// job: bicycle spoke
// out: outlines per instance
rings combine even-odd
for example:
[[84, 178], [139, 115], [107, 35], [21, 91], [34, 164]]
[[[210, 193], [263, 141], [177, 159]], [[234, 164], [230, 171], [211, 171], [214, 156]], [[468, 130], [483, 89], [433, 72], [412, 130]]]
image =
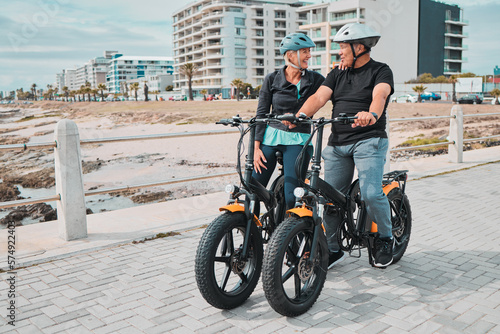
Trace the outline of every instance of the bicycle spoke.
[[301, 295], [302, 290], [301, 287], [301, 281], [297, 273], [295, 276], [294, 274], [295, 284], [295, 298], [299, 298]]
[[217, 255], [214, 259], [215, 262], [229, 263], [231, 259], [231, 257], [229, 256], [221, 256], [217, 257]]
[[284, 283], [293, 276], [296, 270], [295, 270], [294, 266], [292, 266], [284, 273], [286, 274], [282, 275], [282, 282]]
[[220, 287], [224, 292], [230, 275], [231, 271], [231, 270], [229, 265], [226, 265], [226, 267], [223, 274], [221, 282]]

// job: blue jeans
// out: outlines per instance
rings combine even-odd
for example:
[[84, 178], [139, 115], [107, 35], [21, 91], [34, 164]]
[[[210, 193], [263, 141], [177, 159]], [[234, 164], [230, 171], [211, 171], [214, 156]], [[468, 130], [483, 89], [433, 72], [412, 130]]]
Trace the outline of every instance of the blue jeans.
[[[392, 237], [392, 227], [390, 210], [390, 206], [387, 198], [382, 189], [382, 182], [388, 144], [388, 138], [371, 138], [369, 139], [360, 141], [354, 144], [341, 146], [328, 146], [323, 150], [322, 155], [325, 162], [325, 181], [340, 191], [346, 193], [352, 181], [354, 173], [354, 167], [357, 168], [360, 187], [361, 198], [365, 202], [368, 215], [378, 226], [379, 237], [383, 238]], [[329, 251], [334, 252], [339, 250], [337, 235], [337, 229], [341, 221], [341, 217], [334, 215], [325, 215], [324, 219]]]
[[[302, 145], [279, 145], [275, 146], [261, 145], [261, 149], [267, 161], [265, 165], [268, 169], [261, 168], [262, 174], [259, 174], [254, 170], [252, 174], [253, 178], [266, 187], [273, 173], [277, 163], [276, 156], [276, 152], [279, 151], [283, 154], [283, 158], [284, 186], [285, 198], [287, 209], [293, 208], [295, 204], [295, 197], [293, 194], [294, 189], [299, 186], [298, 177], [295, 172], [295, 162], [299, 154], [303, 147]], [[312, 147], [309, 147], [305, 154], [306, 154], [303, 165], [301, 179], [304, 180], [308, 165], [311, 155]]]

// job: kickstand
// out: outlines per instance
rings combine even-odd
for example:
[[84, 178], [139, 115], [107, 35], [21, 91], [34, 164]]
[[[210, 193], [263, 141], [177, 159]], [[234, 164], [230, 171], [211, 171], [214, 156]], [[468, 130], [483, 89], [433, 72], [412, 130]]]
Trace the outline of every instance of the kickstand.
[[[349, 254], [351, 257], [360, 258], [361, 256], [361, 240], [358, 239], [357, 245], [352, 245], [354, 246], [350, 249]], [[359, 254], [353, 254], [353, 251], [356, 251], [357, 249], [358, 253]]]

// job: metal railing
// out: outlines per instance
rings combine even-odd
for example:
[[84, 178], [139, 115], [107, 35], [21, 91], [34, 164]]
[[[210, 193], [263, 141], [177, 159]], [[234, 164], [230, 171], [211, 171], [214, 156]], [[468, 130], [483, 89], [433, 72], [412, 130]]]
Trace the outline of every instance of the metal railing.
[[[119, 137], [115, 137], [92, 139], [84, 139], [79, 141], [80, 145], [98, 144], [129, 141], [138, 141], [158, 139], [166, 139], [190, 137], [238, 133], [236, 129], [229, 129], [227, 130], [201, 131], [194, 132], [159, 134]], [[224, 172], [215, 174], [198, 176], [162, 181], [111, 188], [93, 190], [84, 192], [84, 196], [90, 196], [102, 194], [106, 194], [151, 187], [202, 180], [227, 176], [235, 175], [237, 172]], [[459, 126], [456, 134], [449, 136], [454, 138], [448, 141], [430, 144], [406, 147], [393, 148], [389, 152], [405, 151], [438, 146], [451, 145], [460, 145], [459, 150], [463, 149], [463, 143], [498, 138], [500, 135], [496, 135], [477, 138], [463, 139], [463, 128]], [[458, 114], [447, 116], [436, 116], [404, 118], [389, 119], [389, 122], [400, 122], [445, 119], [451, 119], [451, 122], [458, 121], [458, 123], [463, 125], [463, 118], [470, 117], [497, 116], [499, 113], [472, 114], [462, 115], [461, 110]], [[61, 200], [61, 194], [47, 197], [31, 199], [26, 199], [11, 201], [0, 203], [0, 209], [11, 208], [13, 207]], [[52, 142], [0, 145], [0, 151], [15, 150], [25, 150], [33, 148], [53, 148], [57, 149], [57, 141]], [[460, 157], [457, 162], [462, 162]]]

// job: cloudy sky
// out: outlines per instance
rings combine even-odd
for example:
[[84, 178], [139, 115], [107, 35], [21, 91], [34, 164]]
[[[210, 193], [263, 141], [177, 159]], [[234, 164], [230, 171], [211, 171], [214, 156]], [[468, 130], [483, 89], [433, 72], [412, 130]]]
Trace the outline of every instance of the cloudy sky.
[[[115, 50], [128, 55], [172, 56], [172, 13], [193, 0], [144, 0], [140, 1], [120, 0], [84, 0], [80, 1], [60, 0], [14, 0], [3, 1], [0, 13], [0, 91], [16, 89], [22, 87], [26, 90], [35, 82], [40, 88], [55, 81], [55, 75], [65, 68], [73, 68], [81, 65], [92, 58], [103, 55], [105, 50]], [[496, 35], [490, 31], [493, 23], [497, 21], [500, 10], [500, 0], [451, 0], [446, 2], [460, 5], [465, 10], [464, 18], [470, 22], [466, 30], [470, 35], [465, 43], [470, 49], [464, 53], [468, 60], [463, 69], [480, 75], [492, 74], [494, 66], [500, 65], [500, 44]]]

